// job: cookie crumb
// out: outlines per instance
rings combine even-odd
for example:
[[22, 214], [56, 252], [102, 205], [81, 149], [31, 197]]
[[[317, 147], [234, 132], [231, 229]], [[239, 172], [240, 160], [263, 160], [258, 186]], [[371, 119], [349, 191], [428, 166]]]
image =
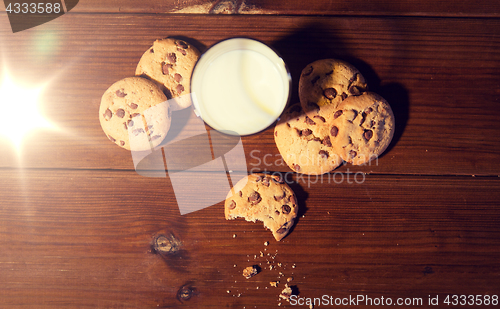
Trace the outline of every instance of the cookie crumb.
[[247, 279], [248, 279], [258, 274], [258, 270], [256, 266], [254, 265], [255, 266], [250, 266], [245, 268], [242, 273], [243, 276]]
[[263, 244], [266, 246], [270, 245], [269, 244], [269, 241], [267, 241]]
[[269, 283], [271, 284], [270, 285], [273, 287], [277, 287], [279, 283], [279, 281], [273, 281]]
[[281, 298], [287, 301], [289, 301], [292, 294], [292, 289], [286, 283], [284, 288], [279, 296]]
[[293, 281], [293, 277], [289, 277], [288, 279], [287, 277], [287, 282], [289, 282]]
[[233, 234], [233, 238], [236, 238], [238, 236], [235, 234]]

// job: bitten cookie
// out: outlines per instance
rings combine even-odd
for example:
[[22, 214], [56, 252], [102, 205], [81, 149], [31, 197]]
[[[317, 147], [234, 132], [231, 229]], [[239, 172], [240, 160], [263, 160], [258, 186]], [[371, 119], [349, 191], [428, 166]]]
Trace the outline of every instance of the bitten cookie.
[[192, 103], [190, 96], [190, 81], [192, 72], [195, 64], [200, 56], [200, 52], [194, 47], [183, 40], [171, 38], [165, 38], [154, 42], [152, 47], [147, 50], [142, 56], [137, 66], [135, 75], [147, 77], [158, 83], [169, 99], [176, 99], [171, 101], [172, 110], [179, 110], [189, 107]]
[[391, 108], [387, 101], [377, 94], [370, 92], [357, 96], [349, 97], [340, 104], [334, 114], [334, 118], [330, 130], [331, 140], [336, 150], [345, 161], [358, 166], [377, 158], [384, 152], [390, 143], [394, 135], [395, 119]]
[[298, 212], [298, 206], [294, 192], [291, 189], [283, 180], [280, 176], [255, 173], [242, 178], [232, 189], [228, 194], [225, 201], [225, 219], [230, 220], [240, 217], [244, 218], [248, 221], [255, 222], [258, 220], [263, 221], [265, 227], [270, 229], [276, 240], [279, 241], [287, 235], [293, 225]]
[[348, 63], [337, 59], [322, 59], [314, 62], [308, 65], [302, 70], [299, 82], [299, 97], [302, 107], [306, 110], [319, 106], [323, 106], [333, 104], [335, 107], [343, 101], [347, 97], [353, 95], [355, 96], [367, 91], [367, 85], [363, 76], [355, 67]]
[[162, 142], [170, 128], [171, 118], [171, 114], [167, 98], [154, 82], [148, 80], [140, 77], [129, 77], [116, 82], [107, 89], [102, 97], [99, 112], [99, 119], [103, 130], [109, 139], [119, 146], [128, 150], [138, 151], [149, 150]]
[[275, 127], [274, 136], [276, 145], [284, 161], [293, 171], [304, 174], [313, 175], [319, 175], [330, 172], [339, 166], [343, 162], [333, 147], [330, 135], [330, 124], [328, 121], [332, 117], [328, 114], [331, 113], [330, 108], [315, 109], [305, 112], [298, 103], [287, 109], [282, 115]]

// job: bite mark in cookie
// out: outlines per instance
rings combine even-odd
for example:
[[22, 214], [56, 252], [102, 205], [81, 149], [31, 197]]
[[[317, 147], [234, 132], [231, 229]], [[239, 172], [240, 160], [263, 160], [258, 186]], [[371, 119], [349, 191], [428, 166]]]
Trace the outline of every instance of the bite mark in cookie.
[[243, 218], [250, 222], [262, 221], [265, 227], [270, 230], [277, 241], [279, 241], [287, 235], [294, 224], [298, 211], [298, 204], [294, 193], [290, 187], [284, 182], [280, 176], [257, 173], [243, 178], [234, 186], [228, 194], [225, 201], [225, 219], [230, 220], [237, 218]]

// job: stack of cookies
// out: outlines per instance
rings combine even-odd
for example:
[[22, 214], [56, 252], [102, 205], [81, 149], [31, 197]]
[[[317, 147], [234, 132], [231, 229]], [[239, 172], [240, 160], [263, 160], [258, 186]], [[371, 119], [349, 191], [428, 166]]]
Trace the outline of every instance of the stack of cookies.
[[390, 105], [380, 95], [368, 91], [367, 83], [361, 73], [352, 65], [343, 61], [334, 59], [322, 59], [308, 65], [302, 70], [299, 82], [299, 95], [300, 103], [289, 107], [280, 118], [275, 128], [274, 136], [277, 147], [287, 165], [295, 172], [310, 175], [319, 175], [330, 172], [345, 162], [355, 165], [363, 165], [374, 159], [378, 158], [387, 148], [393, 138], [395, 120]]
[[99, 118], [103, 131], [112, 142], [125, 149], [135, 151], [149, 150], [159, 145], [164, 140], [170, 127], [172, 111], [188, 108], [192, 103], [190, 93], [190, 79], [194, 66], [200, 55], [197, 49], [183, 40], [171, 38], [165, 38], [157, 41], [143, 54], [136, 68], [135, 76], [125, 78], [115, 83], [108, 88], [102, 97], [99, 113]]

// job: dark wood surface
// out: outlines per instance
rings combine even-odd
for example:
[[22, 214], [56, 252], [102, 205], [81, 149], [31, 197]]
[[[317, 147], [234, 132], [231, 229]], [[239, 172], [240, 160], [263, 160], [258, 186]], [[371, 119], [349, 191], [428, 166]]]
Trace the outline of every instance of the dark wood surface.
[[[0, 69], [33, 86], [50, 81], [41, 96], [41, 110], [59, 129], [33, 131], [18, 150], [0, 133], [0, 308], [277, 308], [278, 296], [289, 276], [300, 298], [330, 296], [341, 299], [363, 295], [373, 298], [422, 298], [424, 307], [450, 308], [443, 301], [447, 295], [500, 295], [500, 125], [500, 5], [494, 1], [459, 2], [399, 1], [354, 2], [298, 1], [281, 2], [130, 1], [81, 1], [71, 12], [49, 23], [13, 34], [6, 13], [0, 12]], [[395, 113], [397, 126], [394, 141], [384, 155], [369, 166], [342, 166], [321, 180], [294, 174], [281, 162], [273, 138], [273, 128], [242, 138], [248, 170], [281, 172], [289, 176], [302, 208], [294, 230], [279, 243], [258, 223], [224, 220], [223, 203], [181, 216], [169, 177], [144, 177], [135, 172], [131, 154], [110, 143], [102, 132], [97, 115], [101, 95], [114, 81], [133, 75], [138, 59], [155, 39], [168, 36], [182, 36], [203, 50], [222, 39], [235, 36], [249, 36], [264, 41], [280, 52], [290, 69], [293, 82], [292, 103], [297, 101], [298, 74], [307, 63], [323, 58], [341, 58], [357, 66], [367, 79], [371, 89], [387, 98]], [[263, 270], [249, 281], [240, 274], [244, 267], [256, 264]], [[428, 306], [428, 298], [439, 295], [439, 306]], [[172, 242], [174, 254], [165, 254], [165, 242]], [[188, 301], [179, 297], [180, 289], [191, 293]], [[194, 176], [209, 181], [210, 172]], [[369, 308], [363, 303], [344, 307]], [[294, 308], [291, 304], [281, 301], [281, 307]], [[268, 283], [279, 280], [277, 289]]]

